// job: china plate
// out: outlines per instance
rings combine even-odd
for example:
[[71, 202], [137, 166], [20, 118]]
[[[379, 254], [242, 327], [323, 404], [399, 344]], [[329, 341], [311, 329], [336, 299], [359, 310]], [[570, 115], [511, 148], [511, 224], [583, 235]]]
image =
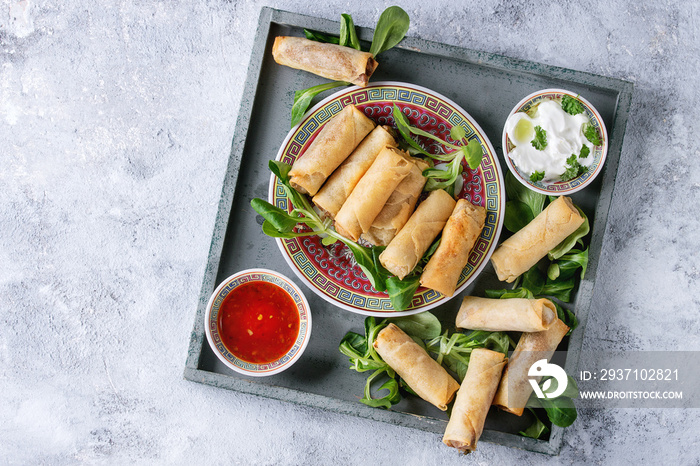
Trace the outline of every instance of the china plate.
[[[299, 124], [290, 131], [282, 145], [276, 159], [290, 165], [303, 154], [327, 121], [346, 106], [353, 104], [378, 124], [394, 126], [392, 111], [394, 103], [400, 108], [411, 124], [450, 142], [449, 134], [452, 126], [462, 125], [469, 141], [476, 140], [482, 147], [485, 155], [480, 166], [471, 171], [463, 162], [463, 187], [458, 196], [487, 209], [485, 226], [459, 279], [455, 296], [465, 289], [485, 267], [496, 245], [502, 227], [505, 204], [503, 179], [495, 150], [482, 129], [468, 113], [449, 99], [431, 90], [411, 84], [396, 82], [376, 82], [364, 88], [353, 86], [329, 96], [310, 110]], [[349, 249], [340, 242], [325, 247], [318, 236], [288, 239], [276, 238], [277, 243], [284, 257], [296, 275], [319, 296], [340, 308], [365, 315], [382, 316], [408, 315], [432, 309], [450, 298], [433, 290], [421, 287], [417, 291], [409, 308], [401, 312], [394, 311], [387, 294], [375, 291], [355, 261]], [[292, 209], [281, 183], [273, 174], [270, 181], [269, 198], [273, 205], [288, 211]], [[425, 149], [433, 153], [443, 149], [434, 143]]]

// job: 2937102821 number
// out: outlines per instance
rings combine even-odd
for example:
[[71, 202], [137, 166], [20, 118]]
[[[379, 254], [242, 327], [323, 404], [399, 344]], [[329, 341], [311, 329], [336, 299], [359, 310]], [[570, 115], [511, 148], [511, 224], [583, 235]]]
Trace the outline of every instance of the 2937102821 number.
[[599, 380], [608, 381], [625, 381], [629, 380], [640, 381], [678, 381], [678, 369], [645, 369], [628, 369], [601, 369]]

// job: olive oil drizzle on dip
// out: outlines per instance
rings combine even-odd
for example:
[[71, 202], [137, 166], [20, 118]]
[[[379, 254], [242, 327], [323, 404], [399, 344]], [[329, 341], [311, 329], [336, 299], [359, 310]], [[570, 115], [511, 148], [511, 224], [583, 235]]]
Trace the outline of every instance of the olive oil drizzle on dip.
[[236, 288], [226, 296], [219, 311], [218, 322], [219, 331], [223, 343], [229, 351], [245, 362], [260, 364], [270, 363], [281, 358], [292, 348], [299, 334], [300, 320], [296, 306], [291, 296], [278, 286], [267, 282], [250, 282]]

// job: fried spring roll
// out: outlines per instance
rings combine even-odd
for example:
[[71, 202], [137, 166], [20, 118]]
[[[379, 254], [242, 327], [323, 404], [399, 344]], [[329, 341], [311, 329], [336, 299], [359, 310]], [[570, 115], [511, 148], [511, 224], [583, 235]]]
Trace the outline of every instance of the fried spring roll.
[[373, 344], [378, 353], [387, 364], [406, 382], [417, 395], [443, 411], [447, 410], [447, 405], [453, 398], [459, 387], [459, 383], [452, 378], [442, 366], [430, 357], [428, 353], [409, 336], [393, 323], [379, 332]]
[[372, 164], [381, 150], [387, 146], [396, 147], [397, 143], [385, 126], [376, 126], [350, 155], [333, 173], [320, 190], [313, 198], [313, 202], [321, 209], [329, 214], [331, 218], [335, 217], [359, 181]]
[[557, 313], [556, 308], [550, 300], [545, 298], [537, 299], [514, 298], [508, 299], [493, 299], [470, 296], [466, 296], [463, 300], [456, 319], [456, 327], [475, 330], [502, 331], [540, 332], [548, 329], [557, 319]]
[[507, 360], [504, 354], [483, 348], [477, 348], [472, 351], [467, 371], [456, 397], [443, 439], [444, 444], [464, 452], [475, 451], [478, 440], [483, 432], [484, 423], [500, 380], [502, 372]]
[[546, 331], [532, 333], [523, 333], [507, 365], [494, 399], [493, 404], [506, 411], [521, 417], [533, 389], [528, 380], [528, 371], [533, 364], [542, 359], [550, 360], [557, 347], [570, 328], [558, 318]]
[[361, 236], [375, 246], [387, 246], [406, 223], [414, 210], [418, 199], [427, 180], [421, 173], [430, 166], [422, 160], [415, 158], [411, 158], [415, 165], [403, 181], [395, 189], [372, 224], [369, 230]]
[[491, 260], [499, 279], [509, 283], [528, 270], [549, 252], [576, 230], [584, 221], [577, 208], [567, 196], [561, 196], [550, 204], [526, 226], [502, 243], [492, 255]]
[[443, 190], [437, 190], [432, 192], [418, 207], [404, 226], [380, 255], [381, 264], [401, 280], [412, 271], [435, 239], [442, 230], [456, 203], [452, 196]]
[[480, 235], [485, 223], [486, 211], [484, 207], [474, 205], [461, 198], [457, 203], [442, 233], [442, 238], [438, 247], [426, 266], [420, 278], [421, 285], [449, 296], [454, 294], [462, 271], [468, 262], [470, 253]]
[[351, 153], [374, 127], [375, 123], [353, 105], [348, 105], [326, 123], [314, 140], [303, 154], [296, 159], [289, 174], [291, 184], [299, 193], [315, 195], [329, 176]]
[[336, 81], [347, 81], [362, 87], [366, 86], [371, 76], [378, 64], [371, 53], [357, 50], [353, 48], [334, 44], [317, 42], [305, 38], [278, 36], [274, 42], [272, 52], [275, 61], [279, 64], [306, 71]]
[[355, 241], [359, 239], [361, 234], [369, 229], [385, 203], [397, 186], [408, 174], [414, 165], [405, 153], [397, 148], [385, 147], [377, 156], [375, 160], [365, 174], [359, 181], [346, 201], [338, 212], [335, 219], [335, 228], [342, 235]]

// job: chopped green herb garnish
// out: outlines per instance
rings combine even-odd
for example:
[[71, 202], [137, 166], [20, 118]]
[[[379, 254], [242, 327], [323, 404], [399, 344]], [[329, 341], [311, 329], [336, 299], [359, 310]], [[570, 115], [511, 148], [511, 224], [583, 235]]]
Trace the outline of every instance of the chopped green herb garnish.
[[581, 102], [577, 98], [567, 95], [563, 95], [561, 103], [562, 109], [567, 113], [571, 115], [576, 115], [584, 112], [584, 108]]
[[569, 181], [581, 175], [586, 172], [586, 167], [582, 166], [577, 160], [576, 154], [572, 154], [566, 161], [567, 167], [565, 171], [561, 176], [561, 181]]
[[590, 149], [584, 144], [581, 149], [580, 153], [579, 154], [579, 158], [587, 158], [590, 153]]
[[596, 146], [600, 146], [602, 144], [602, 140], [596, 128], [591, 125], [587, 125], [584, 131], [584, 135], [588, 141]]
[[540, 180], [544, 179], [545, 173], [544, 171], [535, 171], [534, 173], [530, 175], [530, 181], [535, 182], [542, 181]]
[[543, 150], [547, 145], [547, 132], [539, 125], [535, 127], [535, 133], [536, 133], [535, 137], [531, 142], [532, 146], [539, 150]]

